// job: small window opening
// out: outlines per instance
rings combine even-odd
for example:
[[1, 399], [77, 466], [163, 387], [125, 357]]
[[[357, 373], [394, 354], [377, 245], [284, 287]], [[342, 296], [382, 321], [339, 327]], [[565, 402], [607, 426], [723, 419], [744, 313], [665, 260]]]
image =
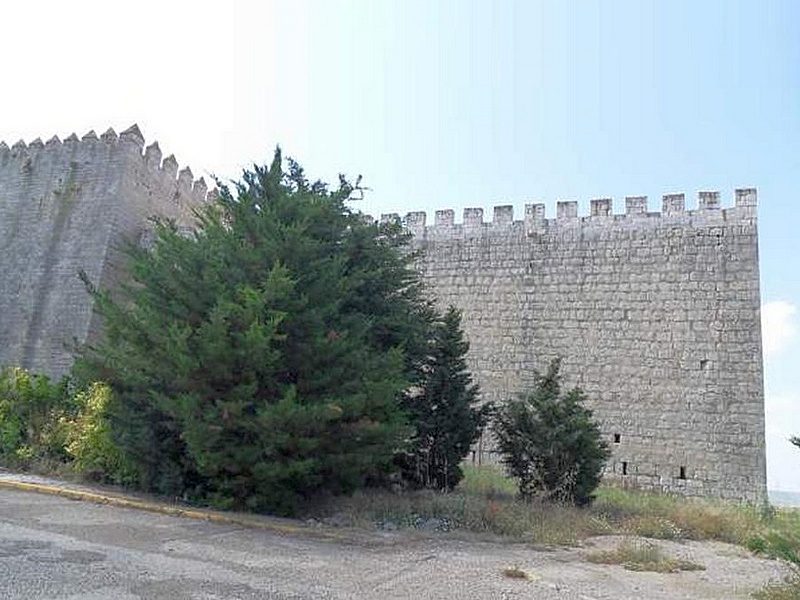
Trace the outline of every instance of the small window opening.
[[701, 359], [700, 362], [700, 369], [703, 370], [707, 370], [709, 366], [709, 360], [707, 359]]
[[622, 475], [627, 475], [628, 473], [628, 463], [625, 461], [623, 461], [622, 464]]
[[679, 473], [679, 479], [685, 480], [686, 478], [686, 467], [684, 466], [680, 466]]
[[621, 440], [621, 436], [619, 433], [615, 433], [614, 436], [614, 442], [615, 444], [619, 444]]

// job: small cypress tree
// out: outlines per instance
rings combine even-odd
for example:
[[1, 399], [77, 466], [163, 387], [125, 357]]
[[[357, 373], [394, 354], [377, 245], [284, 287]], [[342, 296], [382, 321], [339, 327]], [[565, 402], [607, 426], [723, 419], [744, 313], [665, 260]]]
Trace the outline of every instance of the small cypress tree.
[[405, 406], [416, 429], [408, 450], [398, 457], [404, 479], [414, 486], [449, 490], [456, 486], [463, 476], [460, 464], [484, 429], [491, 409], [489, 405], [479, 406], [479, 388], [473, 381], [464, 359], [470, 347], [461, 330], [461, 313], [451, 306], [439, 320], [432, 323], [427, 357], [422, 364], [420, 381], [405, 400]]
[[602, 471], [610, 453], [607, 443], [602, 439], [600, 429], [593, 419], [591, 410], [585, 407], [586, 396], [580, 388], [574, 388], [564, 393], [561, 392], [560, 359], [554, 359], [544, 375], [536, 373], [534, 387], [531, 392], [509, 402], [497, 411], [494, 430], [502, 460], [511, 476], [517, 478], [520, 496], [525, 500], [538, 496], [551, 500], [583, 505], [589, 504], [600, 481]]

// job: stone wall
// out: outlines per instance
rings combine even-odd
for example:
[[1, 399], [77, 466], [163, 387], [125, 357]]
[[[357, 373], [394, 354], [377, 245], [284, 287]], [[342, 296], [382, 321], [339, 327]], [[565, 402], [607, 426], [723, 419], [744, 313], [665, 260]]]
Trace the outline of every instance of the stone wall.
[[106, 288], [120, 279], [121, 256], [116, 250], [125, 239], [137, 241], [148, 226], [148, 217], [160, 215], [189, 225], [193, 208], [205, 200], [206, 186], [203, 180], [194, 181], [189, 168], [177, 173], [177, 163], [172, 155], [161, 161], [161, 153], [156, 143], [143, 152], [144, 138], [135, 125], [118, 136], [112, 129], [100, 136], [91, 131], [80, 139], [73, 134], [62, 142], [56, 136], [44, 144], [38, 139], [28, 144], [21, 141], [10, 147], [0, 141], [0, 365], [19, 365], [57, 377], [67, 372], [73, 360], [74, 341], [84, 342], [97, 327], [92, 317], [92, 301], [78, 277], [79, 270], [85, 271], [92, 281]]
[[[465, 209], [462, 223], [456, 224], [453, 211], [437, 211], [434, 224], [427, 226], [425, 213], [409, 213], [404, 221], [424, 253], [418, 267], [440, 305], [454, 304], [464, 310], [464, 327], [472, 345], [468, 361], [487, 399], [502, 401], [530, 387], [534, 368], [544, 369], [551, 358], [561, 355], [566, 383], [585, 388], [614, 453], [606, 477], [634, 486], [749, 500], [765, 498], [765, 448], [755, 190], [737, 190], [734, 207], [722, 209], [718, 193], [700, 193], [698, 209], [687, 211], [683, 195], [664, 196], [661, 213], [648, 213], [646, 197], [626, 198], [626, 215], [613, 215], [610, 199], [592, 200], [590, 217], [579, 217], [576, 202], [559, 202], [555, 219], [546, 219], [543, 204], [527, 205], [523, 220], [515, 221], [511, 206], [495, 207], [492, 222], [484, 223], [482, 209]], [[152, 216], [166, 217], [191, 227], [194, 209], [206, 200], [206, 184], [178, 166], [173, 155], [163, 159], [157, 144], [146, 147], [137, 126], [118, 135], [114, 132], [8, 146], [0, 141], [0, 365], [19, 365], [58, 377], [70, 369], [75, 342], [84, 342], [99, 330], [90, 298], [77, 274], [82, 270], [102, 288], [113, 288], [125, 274], [119, 247], [125, 240], [140, 241]], [[479, 453], [491, 457], [490, 443], [483, 442]]]
[[427, 284], [442, 306], [452, 304], [464, 310], [464, 328], [471, 343], [469, 364], [487, 399], [501, 401], [529, 388], [534, 367], [543, 370], [552, 358], [560, 355], [566, 384], [584, 387], [613, 452], [606, 477], [632, 486], [756, 501], [765, 498], [766, 486], [759, 282], [755, 189], [736, 190], [735, 207], [722, 209], [718, 192], [700, 193], [698, 210], [686, 210], [683, 194], [664, 196], [661, 213], [648, 213], [646, 197], [626, 198], [626, 215], [613, 215], [611, 199], [592, 200], [590, 217], [578, 217], [577, 202], [558, 202], [556, 219], [545, 219], [544, 205], [526, 205], [524, 220], [514, 221], [511, 206], [495, 207], [492, 222], [484, 223], [482, 209], [465, 209], [462, 223], [456, 224], [453, 211], [437, 211], [434, 225], [427, 226], [425, 213], [408, 213], [405, 223], [424, 252], [419, 265]]

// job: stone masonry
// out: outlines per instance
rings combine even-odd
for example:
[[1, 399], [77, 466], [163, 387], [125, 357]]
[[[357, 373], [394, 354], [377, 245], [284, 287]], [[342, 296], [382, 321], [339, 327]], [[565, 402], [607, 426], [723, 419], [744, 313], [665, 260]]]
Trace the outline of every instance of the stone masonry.
[[[526, 205], [524, 220], [514, 221], [511, 205], [495, 207], [492, 222], [484, 222], [482, 208], [465, 208], [462, 223], [455, 224], [453, 210], [436, 211], [434, 225], [427, 226], [425, 213], [409, 213], [403, 221], [423, 253], [419, 264], [427, 285], [442, 306], [453, 304], [463, 310], [463, 325], [472, 347], [467, 360], [487, 400], [502, 401], [530, 388], [533, 369], [544, 370], [551, 359], [560, 355], [565, 384], [584, 388], [613, 452], [605, 478], [634, 487], [756, 501], [766, 498], [764, 415], [755, 189], [736, 190], [734, 208], [721, 208], [718, 192], [700, 192], [697, 210], [686, 210], [684, 194], [664, 196], [661, 214], [648, 212], [646, 197], [626, 197], [626, 215], [613, 215], [611, 199], [592, 200], [590, 217], [578, 217], [577, 202], [558, 202], [556, 219], [545, 219], [544, 204]], [[483, 457], [491, 459], [490, 444], [484, 442]]]
[[126, 240], [138, 242], [147, 229], [150, 216], [169, 218], [180, 224], [190, 225], [194, 208], [206, 199], [206, 184], [202, 179], [195, 181], [188, 167], [179, 172], [174, 155], [163, 159], [158, 144], [152, 144], [143, 152], [144, 138], [136, 125], [118, 135], [111, 129], [99, 137], [92, 131], [79, 139], [73, 134], [62, 142], [56, 136], [44, 144], [38, 139], [26, 145], [22, 140], [10, 147], [0, 141], [0, 365], [18, 365], [57, 377], [66, 373], [72, 364], [74, 343], [87, 341], [99, 326], [93, 318], [91, 298], [77, 275], [83, 269], [92, 281], [103, 288], [113, 287], [121, 275], [121, 255], [115, 249]]
[[[649, 213], [645, 197], [626, 198], [626, 215], [613, 215], [610, 199], [592, 200], [590, 217], [578, 217], [577, 202], [558, 202], [556, 219], [545, 219], [544, 204], [526, 205], [524, 220], [514, 220], [511, 206], [495, 207], [492, 222], [484, 222], [482, 209], [465, 209], [463, 223], [455, 224], [453, 211], [437, 211], [434, 224], [427, 226], [425, 213], [409, 213], [404, 221], [422, 252], [419, 267], [428, 286], [442, 306], [452, 304], [464, 310], [464, 328], [471, 343], [469, 364], [487, 400], [502, 401], [529, 388], [534, 369], [544, 369], [551, 358], [562, 356], [565, 384], [584, 387], [614, 454], [605, 477], [630, 486], [754, 501], [765, 499], [765, 449], [755, 189], [737, 190], [734, 207], [721, 209], [719, 193], [701, 192], [697, 210], [685, 210], [684, 195], [665, 195], [661, 213]], [[206, 183], [178, 165], [173, 155], [163, 159], [157, 143], [147, 147], [136, 125], [118, 135], [112, 129], [103, 134], [8, 145], [0, 142], [0, 365], [18, 365], [57, 377], [69, 371], [75, 343], [86, 342], [99, 331], [90, 297], [77, 275], [82, 269], [100, 288], [113, 289], [125, 275], [119, 247], [126, 240], [141, 243], [153, 215], [191, 227], [194, 209], [207, 199]], [[491, 457], [490, 442], [484, 441], [478, 455]]]

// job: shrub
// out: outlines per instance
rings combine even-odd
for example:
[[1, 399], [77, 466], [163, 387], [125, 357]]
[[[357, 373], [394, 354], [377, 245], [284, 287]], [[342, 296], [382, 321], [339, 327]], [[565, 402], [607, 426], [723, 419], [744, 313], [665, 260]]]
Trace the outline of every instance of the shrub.
[[92, 479], [125, 484], [135, 480], [135, 472], [111, 437], [111, 429], [107, 413], [111, 393], [111, 389], [105, 384], [97, 382], [91, 384], [88, 388], [77, 393], [74, 400], [78, 413], [72, 420], [62, 416], [61, 422], [67, 430], [65, 450], [72, 461], [72, 467], [78, 473]]
[[451, 491], [463, 478], [461, 463], [482, 433], [491, 411], [491, 406], [487, 404], [479, 405], [479, 389], [467, 368], [466, 357], [469, 347], [461, 328], [461, 313], [451, 305], [442, 318], [432, 323], [427, 355], [420, 368], [421, 378], [413, 392], [407, 395], [404, 405], [416, 430], [406, 451], [396, 457], [404, 480], [414, 486]]
[[555, 358], [544, 375], [536, 373], [534, 389], [528, 394], [509, 402], [498, 410], [494, 430], [502, 460], [511, 475], [517, 479], [520, 496], [525, 500], [538, 496], [547, 499], [585, 505], [592, 501], [594, 491], [599, 484], [603, 467], [610, 454], [607, 444], [602, 439], [598, 425], [593, 420], [591, 411], [583, 405], [586, 399], [582, 390], [577, 387], [562, 394], [559, 372], [560, 360]]
[[60, 384], [52, 383], [47, 376], [31, 373], [18, 367], [9, 367], [0, 371], [0, 460], [11, 466], [25, 468], [38, 461], [61, 461], [65, 458], [64, 447], [66, 431], [60, 424], [60, 417], [72, 412], [74, 408], [71, 404], [66, 380]]

